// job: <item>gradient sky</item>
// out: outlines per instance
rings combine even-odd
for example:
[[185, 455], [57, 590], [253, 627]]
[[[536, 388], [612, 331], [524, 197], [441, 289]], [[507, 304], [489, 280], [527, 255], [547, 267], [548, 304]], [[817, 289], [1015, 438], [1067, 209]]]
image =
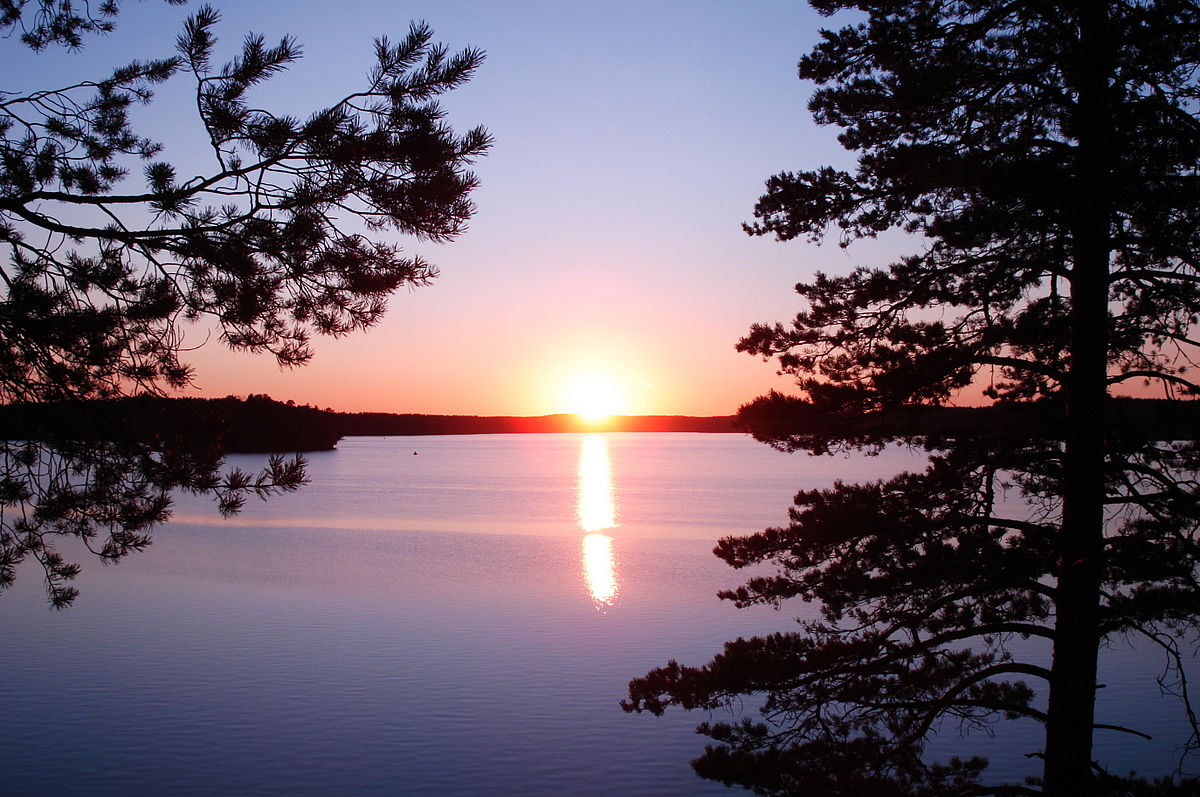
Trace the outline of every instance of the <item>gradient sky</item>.
[[[812, 89], [795, 78], [795, 64], [825, 22], [798, 0], [759, 2], [650, 1], [559, 2], [455, 0], [309, 2], [259, 0], [252, 3], [220, 3], [223, 56], [230, 54], [246, 32], [296, 36], [306, 57], [255, 95], [263, 107], [301, 114], [334, 101], [363, 83], [375, 36], [402, 37], [411, 20], [425, 20], [451, 49], [475, 45], [488, 54], [473, 82], [443, 98], [456, 130], [483, 123], [497, 140], [491, 153], [478, 163], [477, 214], [466, 234], [450, 244], [403, 243], [439, 266], [443, 275], [431, 286], [395, 295], [387, 318], [374, 329], [344, 339], [316, 341], [317, 358], [305, 368], [282, 372], [269, 357], [231, 354], [214, 339], [190, 356], [197, 369], [195, 396], [259, 393], [346, 411], [535, 415], [578, 410], [580, 384], [601, 383], [582, 392], [613, 391], [612, 410], [627, 413], [725, 414], [772, 387], [787, 387], [772, 365], [732, 349], [752, 322], [788, 319], [798, 307], [791, 286], [819, 268], [839, 273], [860, 262], [884, 262], [898, 251], [896, 239], [841, 249], [752, 238], [741, 231], [766, 178], [777, 171], [846, 162], [831, 129], [813, 126], [804, 107]], [[83, 53], [26, 54], [5, 46], [8, 73], [43, 89], [63, 78], [94, 77], [125, 60], [169, 55], [182, 20], [197, 4], [180, 8], [145, 2], [125, 4], [116, 34], [88, 42]], [[140, 117], [165, 140], [168, 158], [184, 162], [199, 149], [187, 78], [181, 74]], [[191, 329], [188, 340], [203, 341], [204, 330]]]

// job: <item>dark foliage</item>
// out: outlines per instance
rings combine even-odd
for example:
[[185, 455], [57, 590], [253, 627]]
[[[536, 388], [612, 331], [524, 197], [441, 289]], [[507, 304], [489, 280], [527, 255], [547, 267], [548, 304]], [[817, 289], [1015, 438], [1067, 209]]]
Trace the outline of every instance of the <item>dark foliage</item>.
[[[0, 239], [9, 249], [0, 308], [0, 402], [68, 402], [152, 393], [188, 385], [193, 372], [183, 359], [186, 324], [202, 321], [215, 326], [223, 343], [234, 349], [271, 353], [282, 366], [301, 365], [311, 357], [310, 334], [341, 335], [371, 326], [382, 316], [388, 295], [400, 286], [423, 285], [437, 274], [432, 264], [366, 235], [391, 231], [439, 242], [458, 236], [474, 210], [468, 196], [477, 183], [468, 166], [491, 142], [482, 128], [455, 136], [436, 99], [468, 80], [483, 58], [477, 49], [450, 54], [424, 25], [414, 25], [398, 42], [376, 41], [376, 65], [360, 89], [302, 119], [270, 112], [254, 95], [256, 88], [299, 58], [301, 49], [290, 37], [273, 44], [251, 34], [225, 64], [215, 62], [218, 13], [203, 5], [188, 19], [171, 56], [119, 66], [109, 76], [27, 94], [0, 93]], [[276, 462], [256, 478], [219, 474], [219, 456], [175, 444], [90, 443], [51, 434], [38, 443], [12, 442], [0, 446], [4, 498], [0, 505], [0, 587], [11, 582], [16, 564], [31, 556], [43, 565], [53, 605], [64, 606], [76, 596], [67, 583], [78, 571], [55, 550], [54, 539], [76, 537], [108, 561], [148, 543], [144, 531], [168, 516], [170, 489], [217, 491], [223, 510], [237, 507], [232, 496], [295, 489], [304, 479], [300, 462]], [[182, 180], [160, 145], [132, 128], [132, 110], [151, 101], [155, 88], [173, 79], [190, 82], [214, 167], [210, 172]], [[0, 25], [37, 50], [56, 44], [79, 48], [85, 34], [110, 30], [118, 13], [117, 3], [74, 4], [69, 0], [0, 2]]]
[[[632, 682], [626, 710], [661, 712], [670, 705], [712, 709], [752, 696], [762, 701], [762, 720], [701, 725], [714, 742], [695, 764], [700, 775], [768, 794], [1085, 794], [1106, 792], [1113, 781], [1093, 776], [1092, 729], [1125, 730], [1096, 711], [1096, 661], [1104, 640], [1132, 634], [1162, 648], [1168, 665], [1164, 687], [1182, 691], [1190, 720], [1179, 640], [1197, 626], [1200, 503], [1194, 405], [1134, 419], [1110, 393], [1122, 385], [1149, 382], [1171, 400], [1198, 392], [1190, 369], [1200, 343], [1200, 120], [1200, 5], [1184, 0], [1129, 2], [820, 2], [819, 11], [860, 11], [857, 21], [831, 32], [800, 63], [800, 76], [818, 83], [810, 107], [819, 122], [836, 125], [859, 165], [853, 173], [828, 168], [771, 177], [748, 232], [816, 240], [835, 227], [844, 244], [897, 227], [920, 236], [920, 252], [884, 268], [863, 268], [797, 285], [803, 307], [791, 324], [757, 324], [738, 348], [771, 359], [797, 379], [802, 397], [767, 396], [741, 411], [756, 436], [786, 450], [875, 449], [898, 441], [926, 447], [928, 470], [871, 484], [843, 484], [798, 494], [787, 526], [721, 542], [715, 552], [733, 566], [765, 565], [775, 570], [721, 596], [742, 605], [802, 600], [819, 606], [821, 616], [788, 633], [733, 642], [705, 668], [670, 664]], [[1045, 726], [1041, 784], [987, 784], [979, 761], [940, 766], [925, 760], [924, 743], [936, 728], [985, 726], [1007, 717]], [[971, 428], [929, 411], [969, 386], [1000, 402], [986, 411], [996, 425]], [[1171, 417], [1187, 425], [1172, 435]]]

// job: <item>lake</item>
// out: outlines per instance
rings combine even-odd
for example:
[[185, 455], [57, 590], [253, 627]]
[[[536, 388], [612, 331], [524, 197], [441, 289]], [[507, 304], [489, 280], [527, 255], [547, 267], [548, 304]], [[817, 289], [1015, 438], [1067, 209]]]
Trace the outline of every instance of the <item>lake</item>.
[[[714, 595], [744, 579], [710, 554], [716, 539], [784, 523], [793, 492], [843, 479], [869, 480], [921, 465], [919, 456], [898, 448], [873, 457], [783, 455], [740, 435], [657, 434], [346, 438], [336, 451], [308, 455], [312, 484], [298, 493], [250, 503], [237, 517], [222, 521], [203, 498], [180, 496], [175, 519], [156, 532], [154, 546], [112, 568], [64, 549], [84, 566], [77, 605], [60, 613], [48, 608], [35, 568], [24, 566], [14, 587], [0, 596], [4, 721], [0, 728], [0, 770], [5, 794], [101, 794], [710, 795], [730, 792], [693, 776], [688, 762], [704, 748], [693, 727], [708, 715], [669, 712], [664, 718], [624, 714], [617, 706], [630, 679], [668, 661], [704, 664], [726, 639], [783, 629], [810, 607], [737, 610]], [[1154, 730], [1155, 741], [1100, 732], [1096, 750], [1117, 772], [1168, 773], [1186, 733], [1181, 710], [1154, 686], [1157, 659], [1122, 644], [1105, 652], [1102, 719]], [[1039, 769], [1023, 755], [1037, 743], [1033, 728], [1002, 722], [994, 739], [946, 727], [933, 748], [940, 754], [987, 754], [996, 773], [1012, 777]], [[264, 458], [237, 455], [230, 463], [253, 469]]]

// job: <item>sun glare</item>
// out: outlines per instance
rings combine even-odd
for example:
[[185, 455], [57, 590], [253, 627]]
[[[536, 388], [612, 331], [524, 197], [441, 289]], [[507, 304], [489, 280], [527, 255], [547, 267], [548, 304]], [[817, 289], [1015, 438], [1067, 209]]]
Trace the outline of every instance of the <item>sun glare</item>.
[[624, 396], [614, 381], [604, 376], [588, 376], [577, 380], [570, 387], [566, 398], [568, 411], [572, 412], [589, 421], [600, 421], [623, 410]]

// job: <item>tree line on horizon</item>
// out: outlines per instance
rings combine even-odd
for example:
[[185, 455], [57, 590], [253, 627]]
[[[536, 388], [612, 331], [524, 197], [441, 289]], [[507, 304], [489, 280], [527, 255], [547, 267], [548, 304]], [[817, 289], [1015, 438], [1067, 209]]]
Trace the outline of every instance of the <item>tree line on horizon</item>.
[[[930, 439], [969, 440], [977, 444], [1059, 436], [1063, 427], [1064, 408], [1051, 402], [1005, 403], [979, 407], [909, 406], [851, 416], [827, 414], [798, 398], [772, 393], [742, 407], [736, 416], [641, 415], [585, 420], [571, 413], [536, 416], [495, 416], [373, 412], [342, 412], [310, 405], [278, 401], [265, 394], [216, 398], [175, 398], [147, 395], [88, 401], [0, 404], [0, 440], [144, 440], [160, 446], [163, 439], [189, 439], [188, 447], [212, 445], [221, 453], [300, 453], [333, 449], [342, 437], [552, 433], [663, 432], [745, 433], [787, 451], [802, 450], [815, 439]], [[1200, 440], [1200, 404], [1159, 399], [1122, 398], [1113, 400], [1105, 422], [1140, 440]]]
[[168, 397], [145, 395], [103, 400], [23, 403], [0, 405], [0, 440], [116, 440], [145, 442], [160, 447], [163, 440], [187, 440], [186, 448], [209, 446], [221, 453], [299, 453], [334, 449], [341, 437], [604, 432], [736, 432], [734, 416], [688, 416], [672, 415], [616, 416], [590, 422], [572, 414], [537, 416], [493, 416], [371, 412], [342, 412], [275, 400], [264, 394], [251, 394], [243, 398], [231, 396], [218, 399]]

